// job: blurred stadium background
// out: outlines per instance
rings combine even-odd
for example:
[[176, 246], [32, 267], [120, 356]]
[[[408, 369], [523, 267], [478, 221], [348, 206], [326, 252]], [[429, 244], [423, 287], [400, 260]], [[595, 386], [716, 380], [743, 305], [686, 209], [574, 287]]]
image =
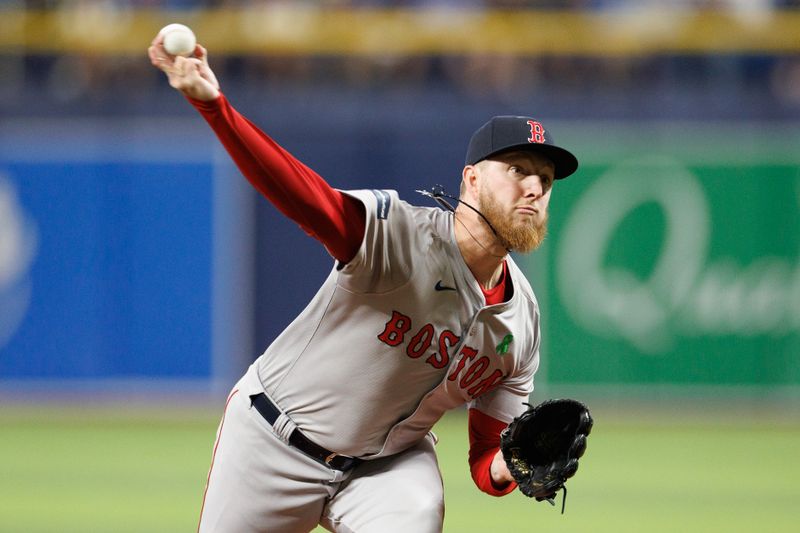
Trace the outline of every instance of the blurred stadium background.
[[563, 517], [518, 497], [485, 499], [467, 478], [463, 413], [452, 413], [439, 425], [448, 507], [445, 531], [521, 530], [536, 527], [554, 531], [791, 531], [797, 524], [800, 430], [800, 2], [788, 0], [580, 0], [60, 1], [0, 1], [0, 531], [184, 531], [193, 529], [222, 400], [239, 375], [304, 305], [332, 267], [324, 250], [250, 191], [201, 119], [147, 62], [146, 47], [159, 28], [172, 21], [189, 24], [207, 49], [224, 91], [236, 107], [339, 188], [396, 188], [410, 202], [425, 203], [413, 190], [441, 183], [455, 193], [468, 136], [491, 115], [520, 113], [540, 117], [583, 162], [579, 174], [557, 185], [551, 208], [551, 230], [543, 249], [522, 261], [544, 309], [543, 362], [532, 399], [572, 395], [595, 405], [597, 427]]

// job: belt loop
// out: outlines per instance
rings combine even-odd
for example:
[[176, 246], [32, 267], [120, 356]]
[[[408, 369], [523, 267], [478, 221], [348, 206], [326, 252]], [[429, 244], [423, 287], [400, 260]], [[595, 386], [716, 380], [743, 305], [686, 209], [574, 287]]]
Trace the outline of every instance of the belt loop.
[[362, 463], [361, 459], [339, 454], [326, 449], [307, 438], [288, 415], [284, 414], [263, 392], [250, 396], [251, 404], [271, 426], [275, 435], [289, 445], [294, 447], [313, 459], [327, 466], [335, 471], [347, 471]]
[[287, 443], [288, 443], [291, 435], [298, 426], [285, 414], [281, 413], [273, 424], [273, 429], [279, 437]]
[[336, 483], [342, 481], [345, 477], [347, 473], [347, 471], [338, 470], [338, 469], [331, 468], [330, 471], [333, 475], [330, 481], [332, 483]]

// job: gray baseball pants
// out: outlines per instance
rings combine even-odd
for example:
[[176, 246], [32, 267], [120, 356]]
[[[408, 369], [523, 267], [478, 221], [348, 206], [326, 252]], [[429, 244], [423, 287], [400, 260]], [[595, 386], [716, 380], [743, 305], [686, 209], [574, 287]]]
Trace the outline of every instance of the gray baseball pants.
[[202, 533], [239, 533], [260, 532], [291, 533], [308, 532], [318, 525], [337, 533], [441, 532], [444, 514], [443, 485], [431, 435], [407, 451], [390, 457], [364, 462], [347, 472], [340, 472], [318, 462], [286, 443], [250, 403], [253, 386], [251, 371], [232, 389], [218, 430], [198, 531]]

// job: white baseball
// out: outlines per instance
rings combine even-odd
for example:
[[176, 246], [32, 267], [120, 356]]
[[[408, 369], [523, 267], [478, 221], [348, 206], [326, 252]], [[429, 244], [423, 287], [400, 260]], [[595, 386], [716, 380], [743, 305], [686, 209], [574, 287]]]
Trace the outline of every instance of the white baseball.
[[164, 36], [163, 44], [165, 49], [169, 54], [174, 55], [189, 56], [194, 52], [196, 45], [196, 38], [192, 30], [188, 27], [182, 24], [176, 23], [172, 23], [161, 29], [159, 33]]

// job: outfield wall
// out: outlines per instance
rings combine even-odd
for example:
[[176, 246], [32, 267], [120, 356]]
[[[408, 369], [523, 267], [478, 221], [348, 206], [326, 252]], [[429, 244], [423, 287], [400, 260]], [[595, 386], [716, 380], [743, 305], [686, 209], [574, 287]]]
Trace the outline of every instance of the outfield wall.
[[[250, 192], [199, 117], [168, 119], [115, 119], [15, 120], [0, 123], [0, 377], [4, 384], [35, 381], [51, 388], [70, 383], [133, 380], [229, 383], [303, 307], [332, 265], [319, 245]], [[522, 261], [540, 300], [544, 316], [543, 364], [539, 384], [640, 392], [667, 387], [711, 387], [725, 394], [763, 394], [796, 390], [800, 376], [800, 200], [800, 128], [790, 124], [549, 121], [549, 127], [578, 153], [583, 165], [578, 175], [557, 184], [552, 203], [551, 230], [543, 249]], [[454, 191], [468, 134], [494, 109], [453, 105], [422, 108], [409, 102], [380, 107], [373, 99], [358, 99], [322, 114], [308, 101], [247, 113], [339, 188], [392, 187], [412, 202], [426, 203], [412, 190], [442, 182]], [[359, 105], [376, 110], [366, 119]]]
[[552, 207], [552, 230], [545, 262], [546, 319], [548, 361], [546, 371], [550, 383], [655, 393], [659, 386], [703, 387], [721, 394], [770, 395], [788, 393], [800, 383], [800, 162], [798, 128], [750, 123], [683, 123], [635, 124], [595, 124], [583, 129], [584, 139], [590, 140], [593, 132], [606, 150], [587, 151], [580, 180], [565, 182]]

